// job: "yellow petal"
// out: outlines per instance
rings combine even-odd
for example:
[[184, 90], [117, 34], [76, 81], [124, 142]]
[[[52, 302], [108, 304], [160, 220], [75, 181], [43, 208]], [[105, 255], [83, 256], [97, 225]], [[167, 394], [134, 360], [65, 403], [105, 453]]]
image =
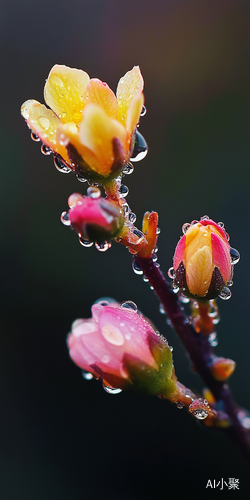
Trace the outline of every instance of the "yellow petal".
[[56, 113], [63, 123], [73, 122], [77, 124], [82, 120], [82, 113], [84, 106], [83, 97], [87, 85], [89, 81], [89, 77], [87, 73], [81, 70], [73, 69], [63, 65], [55, 65], [51, 70], [44, 88], [44, 94], [45, 100], [49, 107]]
[[[127, 133], [125, 129], [118, 121], [111, 118], [98, 106], [94, 104], [91, 104], [86, 106], [83, 113], [83, 119], [80, 125], [79, 134], [80, 141], [83, 145], [94, 153], [99, 163], [98, 172], [103, 175], [110, 173], [111, 168], [115, 159], [113, 144], [113, 139], [118, 138], [124, 151], [124, 161], [127, 160], [128, 154], [126, 150], [127, 144]], [[96, 167], [92, 167], [96, 170]]]
[[60, 123], [59, 119], [54, 112], [44, 106], [35, 100], [28, 100], [22, 105], [21, 110], [21, 114], [25, 119], [28, 125], [33, 132], [40, 137], [41, 141], [47, 146], [51, 148], [54, 152], [59, 153], [66, 161], [70, 161], [68, 159], [67, 150], [57, 141], [56, 134], [56, 130]]
[[203, 248], [205, 245], [212, 249], [211, 242], [211, 231], [207, 226], [203, 226], [199, 223], [197, 224], [191, 225], [186, 233], [185, 254], [185, 261], [188, 262], [191, 257], [195, 254], [197, 250]]
[[129, 106], [127, 116], [126, 123], [126, 127], [130, 134], [134, 131], [139, 121], [142, 108], [142, 107], [144, 103], [144, 97], [142, 93], [140, 94], [136, 94], [132, 100]]
[[210, 247], [205, 246], [202, 248], [197, 250], [193, 255], [187, 262], [186, 267], [186, 274], [187, 284], [189, 289], [192, 294], [198, 295], [202, 297], [206, 295], [211, 281], [213, 269], [212, 255], [212, 251]]
[[118, 119], [125, 127], [129, 108], [132, 101], [134, 97], [141, 94], [143, 89], [144, 83], [139, 67], [140, 66], [135, 66], [132, 70], [126, 73], [120, 80], [118, 84], [117, 90], [118, 112]]
[[116, 96], [107, 84], [103, 82], [98, 79], [91, 79], [86, 88], [86, 91], [84, 97], [84, 101], [85, 105], [90, 103], [97, 104], [105, 111], [108, 116], [112, 118], [117, 119], [117, 109], [118, 109]]

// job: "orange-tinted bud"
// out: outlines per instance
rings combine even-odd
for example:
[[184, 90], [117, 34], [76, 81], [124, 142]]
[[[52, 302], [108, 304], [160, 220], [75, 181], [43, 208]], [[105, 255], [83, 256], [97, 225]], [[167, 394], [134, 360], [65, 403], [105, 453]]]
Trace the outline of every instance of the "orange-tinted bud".
[[219, 381], [223, 381], [230, 377], [233, 372], [234, 372], [236, 364], [233, 360], [229, 359], [226, 359], [222, 357], [219, 358], [215, 357], [215, 361], [214, 362], [210, 368], [210, 370], [214, 378]]
[[200, 221], [194, 221], [190, 224], [185, 224], [183, 228], [184, 234], [178, 243], [175, 251], [174, 260], [174, 282], [175, 286], [180, 288], [183, 293], [189, 296], [208, 299], [212, 299], [221, 294], [221, 297], [225, 299], [229, 298], [231, 294], [226, 285], [230, 286], [233, 272], [233, 264], [239, 260], [238, 251], [236, 259], [236, 251], [230, 248], [228, 241], [228, 236], [222, 226], [216, 223], [207, 217], [203, 217]]

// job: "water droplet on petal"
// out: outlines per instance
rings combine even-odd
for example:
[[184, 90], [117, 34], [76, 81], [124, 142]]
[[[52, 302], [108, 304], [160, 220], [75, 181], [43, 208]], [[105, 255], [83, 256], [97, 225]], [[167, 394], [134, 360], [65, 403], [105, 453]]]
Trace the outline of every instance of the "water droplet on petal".
[[136, 262], [137, 261], [133, 261], [132, 266], [132, 268], [135, 274], [142, 275], [143, 273], [143, 272]]
[[142, 109], [140, 115], [141, 117], [145, 116], [146, 112], [147, 114], [147, 110], [144, 104], [142, 107]]
[[84, 370], [81, 371], [82, 377], [86, 380], [92, 380], [93, 378], [93, 377], [92, 373], [88, 372]]
[[172, 268], [171, 266], [168, 270], [168, 275], [170, 279], [171, 277], [172, 281], [175, 277], [175, 274], [173, 266]]
[[135, 223], [136, 222], [136, 218], [137, 218], [135, 213], [131, 212], [130, 211], [128, 218], [129, 216], [129, 220], [131, 223]]
[[134, 162], [140, 161], [140, 160], [144, 159], [147, 154], [148, 150], [147, 144], [143, 136], [137, 130], [135, 134], [136, 134], [135, 140], [135, 144], [133, 152], [131, 157], [130, 160]]
[[123, 169], [123, 174], [128, 175], [132, 174], [134, 170], [134, 167], [132, 163], [128, 162]]
[[60, 219], [61, 217], [61, 222], [66, 226], [70, 226], [71, 224], [70, 219], [68, 213], [69, 212], [64, 211], [64, 213], [63, 211], [61, 215]]
[[120, 196], [124, 198], [128, 195], [129, 191], [128, 187], [123, 184], [122, 183], [119, 189]]
[[83, 239], [80, 234], [79, 236], [79, 243], [83, 246], [87, 248], [91, 247], [92, 245], [93, 247], [93, 242], [88, 240]]
[[143, 281], [146, 282], [150, 281], [149, 280], [144, 274], [143, 279]]
[[230, 299], [231, 295], [231, 292], [229, 288], [227, 287], [223, 287], [223, 288], [220, 293], [219, 296], [221, 299], [226, 300]]
[[68, 199], [68, 204], [70, 208], [72, 208], [78, 204], [79, 203], [80, 203], [83, 197], [82, 194], [78, 193], [74, 193], [70, 195]]
[[183, 234], [185, 234], [189, 228], [191, 224], [189, 223], [185, 223], [184, 225], [183, 223], [182, 230]]
[[61, 160], [56, 156], [53, 157], [54, 164], [57, 170], [61, 173], [66, 173], [66, 174], [71, 172], [72, 171], [70, 167], [68, 166]]
[[235, 249], [231, 247], [230, 250], [231, 264], [234, 265], [238, 263], [240, 259], [240, 253]]
[[36, 142], [40, 142], [40, 137], [38, 135], [33, 132], [31, 132], [31, 139]]
[[121, 303], [120, 307], [124, 309], [128, 310], [134, 313], [137, 313], [138, 311], [137, 305], [132, 301], [125, 301]]
[[90, 186], [87, 190], [87, 195], [92, 198], [95, 199], [100, 197], [101, 195], [101, 190], [96, 186]]
[[110, 242], [106, 241], [100, 243], [96, 242], [95, 241], [95, 246], [98, 251], [103, 252], [107, 251], [112, 246]]
[[161, 231], [162, 230], [158, 227], [157, 226], [156, 233], [158, 235], [159, 235]]
[[137, 237], [138, 235], [138, 238], [143, 238], [144, 236], [142, 232], [143, 231], [141, 231], [136, 228], [133, 230], [133, 235], [134, 233]]
[[199, 222], [197, 221], [199, 220], [193, 220], [191, 223], [191, 225], [193, 225]]
[[207, 215], [205, 215], [201, 217], [200, 220], [209, 220], [209, 216]]
[[106, 392], [110, 394], [118, 394], [122, 392], [122, 389], [111, 387], [113, 386], [109, 386], [103, 382], [103, 387]]
[[222, 228], [224, 228], [224, 223], [223, 222], [219, 222], [216, 224]]
[[112, 299], [105, 298], [103, 299], [99, 299], [93, 304], [97, 304], [103, 306], [103, 307], [109, 305], [113, 302], [116, 302]]
[[48, 118], [41, 116], [38, 119], [39, 124], [44, 130], [48, 130], [50, 126], [50, 122], [49, 122]]
[[41, 150], [42, 154], [46, 155], [50, 155], [52, 152], [50, 148], [44, 144], [41, 145]]

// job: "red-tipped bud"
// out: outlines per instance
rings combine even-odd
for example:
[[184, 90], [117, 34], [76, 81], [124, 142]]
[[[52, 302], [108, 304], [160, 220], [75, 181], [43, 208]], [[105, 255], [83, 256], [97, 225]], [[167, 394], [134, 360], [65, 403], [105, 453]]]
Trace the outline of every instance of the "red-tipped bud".
[[148, 320], [138, 313], [136, 305], [129, 301], [120, 305], [116, 303], [96, 304], [92, 306], [92, 318], [75, 321], [72, 326], [72, 332], [68, 337], [68, 344], [70, 356], [77, 365], [86, 371], [103, 380], [105, 384], [116, 388], [142, 391], [151, 394], [163, 394], [166, 398], [176, 391], [176, 378], [173, 371], [172, 353], [166, 340], [156, 332]]
[[115, 202], [100, 197], [82, 196], [75, 192], [69, 199], [70, 209], [68, 213], [68, 218], [70, 223], [73, 228], [83, 240], [96, 241], [103, 241], [112, 238], [117, 237], [120, 233], [123, 227], [124, 221], [124, 215], [122, 209]]
[[234, 371], [236, 365], [235, 361], [234, 361], [230, 359], [226, 359], [222, 357], [219, 358], [215, 357], [215, 361], [214, 362], [210, 368], [210, 370], [214, 378], [219, 381], [224, 381], [230, 377]]
[[229, 289], [225, 286], [232, 284], [231, 280], [233, 272], [233, 266], [239, 259], [238, 252], [236, 260], [236, 251], [230, 248], [228, 241], [228, 236], [221, 225], [217, 224], [209, 218], [205, 217], [198, 222], [196, 221], [188, 225], [185, 224], [183, 229], [185, 233], [177, 244], [174, 257], [174, 284], [181, 289], [182, 292], [188, 296], [209, 299], [213, 299], [219, 295], [225, 299], [229, 298], [231, 294]]

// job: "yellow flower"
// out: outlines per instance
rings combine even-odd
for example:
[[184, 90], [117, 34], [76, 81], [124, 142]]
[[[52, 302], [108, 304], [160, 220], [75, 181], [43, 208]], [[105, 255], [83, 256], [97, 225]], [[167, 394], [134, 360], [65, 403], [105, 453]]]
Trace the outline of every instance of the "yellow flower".
[[22, 105], [21, 112], [32, 132], [38, 136], [45, 145], [67, 162], [71, 168], [91, 179], [107, 179], [117, 176], [123, 167], [129, 160], [133, 151], [136, 126], [139, 120], [144, 101], [143, 90], [143, 79], [139, 67], [135, 67], [121, 78], [118, 84], [116, 96], [107, 84], [97, 79], [91, 79], [84, 71], [61, 65], [55, 65], [50, 72], [44, 88], [44, 98], [50, 109], [34, 100], [28, 100]]

